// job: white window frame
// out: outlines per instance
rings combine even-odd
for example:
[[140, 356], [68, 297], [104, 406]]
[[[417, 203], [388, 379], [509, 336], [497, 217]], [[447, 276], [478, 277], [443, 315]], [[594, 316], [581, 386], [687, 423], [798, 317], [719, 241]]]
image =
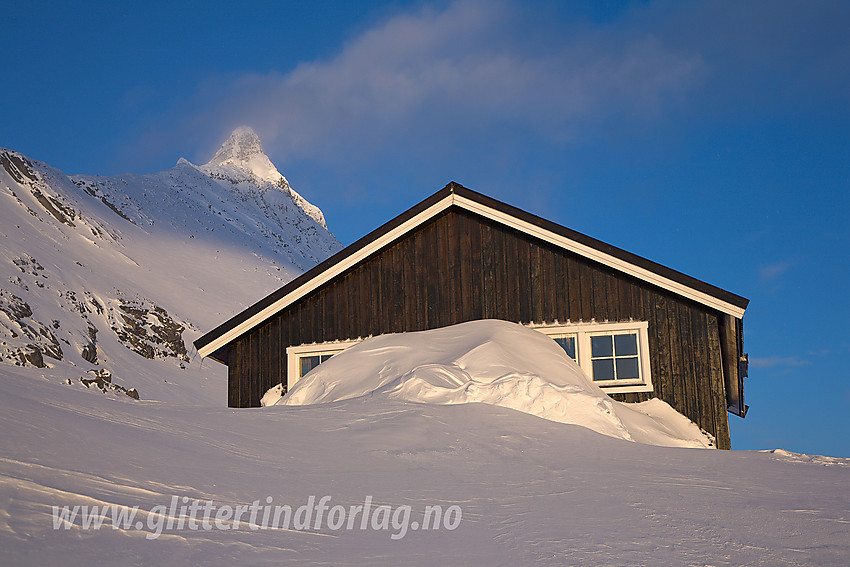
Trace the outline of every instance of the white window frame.
[[322, 343], [305, 344], [287, 347], [286, 351], [287, 361], [287, 391], [301, 378], [300, 373], [300, 364], [301, 358], [310, 356], [335, 355], [362, 341], [363, 339]]
[[[608, 393], [653, 392], [651, 373], [648, 339], [648, 321], [634, 321], [611, 323], [599, 323], [593, 322], [565, 323], [550, 325], [528, 325], [533, 329], [549, 336], [575, 335], [576, 339], [577, 362], [581, 368], [590, 378], [592, 382]], [[592, 376], [591, 347], [591, 336], [625, 334], [637, 332], [640, 380], [619, 380], [593, 381]]]

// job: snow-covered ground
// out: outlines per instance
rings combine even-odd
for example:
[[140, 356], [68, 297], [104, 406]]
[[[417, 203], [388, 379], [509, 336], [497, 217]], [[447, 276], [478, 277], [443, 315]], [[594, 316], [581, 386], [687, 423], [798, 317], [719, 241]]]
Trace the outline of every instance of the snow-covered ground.
[[[0, 547], [5, 565], [490, 565], [826, 565], [845, 566], [850, 555], [850, 465], [846, 459], [813, 463], [789, 454], [658, 447], [612, 438], [579, 426], [542, 419], [519, 411], [481, 403], [446, 405], [414, 403], [374, 395], [326, 404], [240, 410], [109, 397], [32, 376], [20, 368], [0, 367], [0, 447]], [[460, 506], [463, 518], [456, 529], [412, 530], [394, 540], [400, 529], [360, 529], [359, 517], [353, 529], [261, 530], [165, 530], [157, 539], [146, 539], [151, 530], [80, 529], [53, 530], [52, 506], [111, 504], [148, 510], [169, 504], [174, 496], [225, 506], [249, 505], [256, 500], [296, 508], [330, 495], [328, 505], [359, 506], [371, 495], [374, 505], [411, 506], [410, 521], [422, 521], [425, 506]]]
[[[609, 400], [573, 368], [550, 339], [517, 325], [489, 320], [434, 331], [369, 339], [312, 370], [280, 404], [251, 410], [108, 397], [66, 385], [48, 371], [36, 378], [25, 368], [0, 367], [0, 427], [3, 432], [0, 468], [0, 544], [7, 565], [295, 564], [306, 565], [846, 565], [850, 552], [850, 469], [849, 459], [819, 459], [783, 452], [737, 452], [656, 446], [625, 440], [629, 437], [669, 443], [677, 431], [693, 434], [669, 407], [655, 408], [654, 417]], [[53, 508], [94, 505], [139, 510], [139, 524], [113, 530], [109, 516], [101, 529], [84, 529], [80, 518], [55, 530]], [[205, 530], [200, 510], [193, 516], [197, 530], [188, 529], [192, 503], [211, 510]], [[274, 506], [290, 506], [291, 517], [271, 522]], [[532, 384], [539, 398], [522, 400], [517, 388]], [[257, 503], [252, 528], [246, 507], [234, 527], [236, 509]], [[439, 506], [444, 517], [434, 525], [433, 507], [425, 523], [428, 507]]]

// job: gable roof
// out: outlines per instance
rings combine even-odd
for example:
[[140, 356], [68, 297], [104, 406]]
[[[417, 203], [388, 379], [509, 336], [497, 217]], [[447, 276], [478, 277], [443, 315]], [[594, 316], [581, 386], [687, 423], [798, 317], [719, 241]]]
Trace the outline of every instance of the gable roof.
[[221, 360], [225, 354], [216, 352], [235, 339], [383, 248], [449, 208], [456, 207], [470, 211], [647, 282], [737, 318], [742, 318], [749, 301], [742, 297], [647, 259], [610, 245], [451, 182], [447, 186], [368, 234], [217, 327], [194, 342], [199, 354]]

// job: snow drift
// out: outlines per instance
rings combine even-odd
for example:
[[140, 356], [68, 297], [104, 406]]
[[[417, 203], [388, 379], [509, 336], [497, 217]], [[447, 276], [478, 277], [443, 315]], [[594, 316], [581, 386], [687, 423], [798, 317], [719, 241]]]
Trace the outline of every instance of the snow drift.
[[687, 447], [712, 447], [714, 441], [688, 419], [657, 398], [638, 404], [626, 404], [615, 401], [594, 384], [554, 341], [537, 331], [506, 321], [482, 320], [426, 331], [373, 337], [353, 346], [312, 370], [280, 398], [280, 387], [269, 391], [263, 399], [264, 405], [292, 405], [325, 404], [364, 396], [377, 397], [429, 404], [457, 404], [477, 402], [510, 408], [553, 421], [582, 426], [611, 437], [657, 445]]

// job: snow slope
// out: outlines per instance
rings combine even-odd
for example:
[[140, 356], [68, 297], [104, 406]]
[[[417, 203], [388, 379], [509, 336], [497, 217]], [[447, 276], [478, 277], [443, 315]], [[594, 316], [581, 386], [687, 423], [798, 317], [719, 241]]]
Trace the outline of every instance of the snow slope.
[[[33, 376], [41, 376], [40, 368], [58, 370], [49, 374], [85, 389], [102, 389], [111, 395], [134, 389], [142, 398], [224, 404], [226, 399], [226, 368], [199, 360], [190, 342], [342, 247], [326, 229], [321, 212], [294, 192], [263, 153], [255, 134], [243, 128], [236, 131], [208, 165], [197, 167], [182, 159], [173, 169], [150, 175], [125, 175], [113, 177], [70, 176], [11, 150], [0, 150], [0, 365], [26, 365]], [[228, 154], [251, 156], [247, 162], [231, 163], [221, 157]]]
[[627, 404], [614, 401], [590, 380], [580, 368], [547, 336], [518, 324], [494, 320], [480, 320], [433, 330], [402, 334], [391, 334], [370, 338], [336, 355], [307, 374], [281, 399], [266, 398], [265, 404], [296, 405], [328, 403], [366, 396], [433, 404], [454, 404], [478, 402], [515, 409], [550, 420], [582, 426], [611, 437], [659, 445], [703, 448], [713, 446], [713, 441], [694, 424], [661, 400], [655, 399], [639, 404]]
[[[846, 566], [850, 549], [850, 460], [834, 460], [827, 465], [801, 461], [780, 453], [713, 451], [643, 445], [601, 435], [586, 428], [542, 419], [522, 412], [486, 404], [436, 405], [367, 396], [326, 404], [236, 410], [92, 395], [71, 386], [21, 375], [26, 369], [0, 366], [0, 548], [7, 565], [313, 565], [616, 566]], [[166, 530], [155, 540], [147, 529], [81, 529], [79, 520], [69, 529], [53, 530], [51, 506], [110, 504], [150, 510], [156, 505], [167, 506], [173, 497], [213, 502], [217, 506], [247, 505], [270, 497], [275, 505], [303, 506], [330, 495], [329, 505], [363, 505], [369, 495], [376, 505], [411, 506], [411, 529], [399, 539], [400, 529], [342, 528], [253, 530], [243, 524], [237, 529]], [[463, 518], [456, 529], [412, 530], [412, 521], [422, 522], [427, 505], [460, 506]]]

